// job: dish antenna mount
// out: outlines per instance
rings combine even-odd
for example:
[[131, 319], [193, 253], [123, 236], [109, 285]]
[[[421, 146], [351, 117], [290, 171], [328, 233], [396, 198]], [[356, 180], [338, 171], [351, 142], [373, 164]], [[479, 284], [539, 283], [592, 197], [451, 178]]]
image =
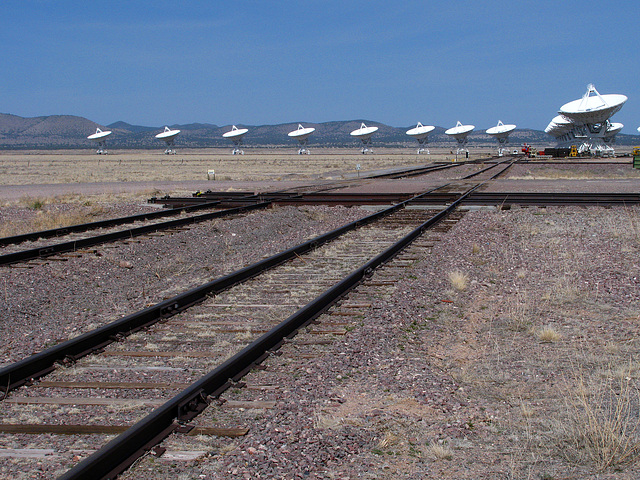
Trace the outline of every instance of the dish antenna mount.
[[298, 124], [298, 128], [292, 132], [287, 133], [288, 136], [296, 139], [300, 144], [300, 148], [298, 151], [298, 155], [306, 154], [309, 155], [309, 149], [306, 147], [309, 143], [309, 138], [313, 132], [317, 131], [315, 128], [311, 127], [304, 128], [301, 124]]
[[362, 154], [373, 153], [373, 150], [371, 149], [372, 141], [371, 137], [378, 129], [378, 127], [366, 127], [365, 123], [361, 123], [361, 127], [358, 129], [351, 132], [350, 135], [360, 139], [362, 143], [362, 148], [361, 150]]
[[232, 152], [233, 155], [244, 154], [244, 152], [241, 148], [243, 143], [243, 139], [244, 135], [249, 131], [245, 128], [238, 129], [234, 124], [232, 130], [223, 134], [223, 137], [226, 138], [231, 139], [234, 145], [234, 148]]
[[103, 131], [99, 128], [97, 128], [95, 133], [88, 136], [87, 139], [97, 142], [98, 150], [97, 148], [96, 154], [107, 154], [106, 145], [106, 138], [113, 132], [109, 131]]
[[463, 125], [458, 120], [456, 126], [449, 129], [445, 131], [445, 135], [446, 134], [453, 137], [457, 140], [458, 146], [456, 153], [457, 155], [464, 151], [468, 153], [466, 146], [468, 142], [468, 135], [474, 130], [475, 126], [473, 125]]
[[418, 155], [424, 152], [430, 155], [429, 149], [425, 147], [428, 142], [428, 137], [429, 133], [435, 129], [435, 126], [423, 126], [419, 121], [417, 126], [407, 131], [406, 134], [413, 137], [418, 141], [419, 145], [417, 152]]
[[600, 95], [593, 84], [589, 84], [586, 92], [581, 99], [575, 100], [564, 105], [560, 108], [559, 113], [574, 124], [569, 136], [581, 142], [577, 152], [601, 156], [615, 156], [615, 151], [608, 143], [608, 139], [616, 135], [615, 126], [609, 121], [610, 117], [620, 110], [627, 100], [626, 95], [614, 94]]
[[156, 135], [155, 138], [165, 141], [167, 147], [164, 153], [167, 154], [176, 154], [176, 150], [171, 147], [175, 147], [175, 141], [176, 137], [180, 134], [181, 130], [173, 130], [166, 126], [165, 125], [164, 131]]
[[498, 155], [503, 156], [505, 150], [508, 143], [508, 138], [511, 132], [515, 130], [516, 126], [512, 124], [506, 125], [499, 120], [498, 124], [494, 127], [487, 129], [486, 132], [489, 135], [497, 139], [498, 143]]

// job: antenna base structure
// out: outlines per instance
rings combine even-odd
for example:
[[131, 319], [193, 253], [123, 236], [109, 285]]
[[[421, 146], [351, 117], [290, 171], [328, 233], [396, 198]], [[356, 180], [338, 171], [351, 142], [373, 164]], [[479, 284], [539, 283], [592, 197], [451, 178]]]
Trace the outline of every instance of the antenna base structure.
[[171, 141], [166, 141], [167, 145], [167, 147], [164, 152], [164, 154], [170, 155], [174, 155], [177, 153], [174, 147], [175, 145], [175, 140], [173, 139], [169, 140]]
[[367, 138], [363, 138], [361, 139], [362, 143], [361, 152], [363, 154], [371, 153], [372, 155], [374, 152], [372, 148], [372, 141], [371, 137]]
[[298, 141], [300, 142], [300, 147], [297, 153], [300, 155], [307, 154], [307, 155], [310, 154], [310, 150], [307, 147], [308, 143], [308, 138], [306, 139]]
[[417, 150], [417, 154], [421, 154], [425, 153], [429, 155], [431, 153], [426, 145], [428, 144], [428, 140], [429, 139], [425, 138], [423, 139], [418, 139], [419, 147]]
[[497, 146], [498, 156], [500, 157], [504, 156], [505, 151], [507, 152], [510, 150], [507, 146], [509, 142], [507, 137], [503, 138], [497, 137], [498, 143], [498, 148]]
[[98, 149], [96, 150], [96, 154], [100, 155], [104, 155], [108, 154], [108, 151], [106, 149], [106, 141], [100, 141], [102, 142], [98, 142]]
[[244, 155], [244, 152], [241, 147], [242, 145], [242, 139], [240, 139], [238, 140], [233, 142], [234, 144], [234, 149], [232, 150], [232, 154], [235, 155]]

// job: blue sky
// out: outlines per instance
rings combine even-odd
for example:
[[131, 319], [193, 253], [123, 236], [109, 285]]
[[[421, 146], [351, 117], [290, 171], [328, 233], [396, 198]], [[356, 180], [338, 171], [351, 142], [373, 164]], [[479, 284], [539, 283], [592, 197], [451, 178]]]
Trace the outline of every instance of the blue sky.
[[2, 57], [0, 72], [0, 112], [28, 117], [57, 114], [79, 115], [104, 125], [117, 121], [153, 126], [197, 122], [225, 125], [236, 123], [251, 125], [359, 119], [363, 118], [395, 126], [408, 126], [419, 122], [450, 128], [458, 119], [484, 130], [500, 121], [543, 130], [562, 104], [581, 97], [590, 82], [602, 93], [624, 93], [630, 99], [613, 120], [626, 124], [623, 133], [635, 134], [640, 122], [640, 63], [637, 56], [640, 34], [637, 2], [472, 1], [427, 2], [337, 1], [118, 1], [96, 2], [7, 0], [0, 3]]

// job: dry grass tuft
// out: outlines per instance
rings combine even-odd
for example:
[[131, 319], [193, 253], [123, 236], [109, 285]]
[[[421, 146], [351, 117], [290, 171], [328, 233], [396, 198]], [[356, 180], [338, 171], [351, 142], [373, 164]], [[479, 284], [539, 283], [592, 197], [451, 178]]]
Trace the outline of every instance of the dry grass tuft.
[[472, 246], [472, 252], [475, 256], [476, 255], [480, 253], [480, 248], [475, 242]]
[[507, 316], [510, 321], [510, 327], [512, 330], [521, 332], [528, 331], [531, 327], [531, 302], [528, 295], [525, 293], [521, 296], [517, 296], [510, 300], [506, 306], [506, 312]]
[[531, 418], [533, 417], [535, 412], [534, 411], [530, 406], [526, 405], [523, 403], [521, 403], [520, 408], [521, 415], [525, 418]]
[[377, 446], [377, 448], [382, 449], [386, 449], [390, 447], [398, 444], [400, 440], [398, 436], [390, 432], [386, 432], [383, 437], [380, 441]]
[[432, 459], [437, 460], [451, 460], [453, 457], [453, 452], [446, 444], [442, 444], [434, 442], [431, 442], [427, 447], [427, 453]]
[[448, 277], [449, 277], [450, 282], [454, 289], [460, 291], [464, 291], [467, 287], [469, 280], [468, 275], [460, 271], [456, 270], [449, 273]]
[[638, 414], [640, 405], [640, 393], [637, 387], [632, 384], [628, 376], [612, 383], [606, 381], [597, 385], [586, 385], [584, 378], [579, 378], [577, 387], [572, 395], [564, 396], [569, 414], [565, 422], [559, 424], [560, 442], [561, 451], [568, 460], [578, 463], [594, 465], [600, 472], [636, 462], [640, 457], [640, 418]]
[[316, 413], [314, 420], [314, 428], [322, 430], [333, 430], [338, 429], [342, 427], [343, 419], [335, 416], [331, 416], [318, 413]]
[[537, 331], [537, 336], [540, 341], [544, 343], [553, 343], [558, 341], [561, 339], [561, 335], [552, 327], [544, 327]]

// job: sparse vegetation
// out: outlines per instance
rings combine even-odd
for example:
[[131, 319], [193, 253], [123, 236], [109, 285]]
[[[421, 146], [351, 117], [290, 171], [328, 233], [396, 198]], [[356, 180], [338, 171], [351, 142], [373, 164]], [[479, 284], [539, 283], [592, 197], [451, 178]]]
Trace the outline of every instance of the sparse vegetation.
[[427, 447], [427, 454], [434, 460], [451, 460], [453, 457], [453, 450], [443, 443], [431, 442]]
[[449, 273], [448, 277], [453, 288], [458, 291], [464, 291], [467, 287], [469, 279], [467, 274], [458, 270]]
[[638, 389], [628, 377], [612, 382], [606, 380], [596, 385], [587, 385], [583, 375], [578, 379], [576, 388], [568, 390], [574, 393], [565, 397], [569, 417], [559, 424], [560, 444], [561, 451], [569, 461], [592, 465], [600, 471], [617, 468], [623, 465], [632, 463], [640, 459], [640, 418], [638, 414], [640, 396]]
[[554, 343], [560, 340], [562, 336], [552, 327], [548, 326], [542, 328], [537, 331], [537, 336], [540, 341], [544, 343]]
[[45, 204], [45, 201], [41, 199], [33, 199], [35, 200], [31, 200], [28, 204], [28, 207], [32, 210], [41, 210]]

